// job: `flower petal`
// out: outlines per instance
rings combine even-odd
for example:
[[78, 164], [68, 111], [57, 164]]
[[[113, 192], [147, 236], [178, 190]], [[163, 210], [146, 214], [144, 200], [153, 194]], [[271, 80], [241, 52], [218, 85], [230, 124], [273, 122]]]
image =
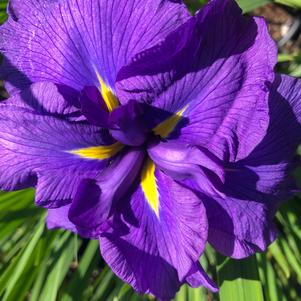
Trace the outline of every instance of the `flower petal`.
[[226, 167], [229, 170], [226, 175], [226, 186], [231, 194], [241, 198], [246, 196], [250, 199], [257, 200], [262, 200], [276, 207], [277, 201], [283, 201], [290, 197], [295, 192], [295, 188], [292, 174], [295, 168], [300, 165], [300, 161], [296, 159], [296, 150], [301, 141], [301, 81], [287, 76], [278, 76], [273, 84], [269, 101], [270, 109], [270, 124], [266, 136], [262, 141], [246, 159]]
[[[73, 123], [51, 116], [46, 116], [35, 113], [27, 109], [9, 105], [1, 105], [0, 110], [0, 188], [6, 190], [13, 190], [31, 186], [36, 186], [36, 203], [43, 206], [50, 207], [60, 206], [70, 202], [74, 196], [75, 192], [80, 181], [84, 178], [92, 178], [108, 164], [108, 160], [115, 154], [115, 148], [110, 146], [105, 146], [109, 141], [99, 128], [94, 127], [78, 123]], [[97, 150], [102, 148], [97, 158], [96, 154], [92, 159], [78, 154], [75, 150], [82, 149], [86, 150], [92, 148]], [[109, 151], [103, 151], [108, 148]]]
[[[235, 188], [238, 192], [241, 186], [246, 185], [244, 181], [228, 183], [226, 178], [224, 196], [220, 195], [210, 195], [201, 193], [196, 183], [191, 180], [184, 181], [185, 185], [194, 191], [202, 200], [207, 212], [209, 228], [208, 235], [208, 242], [219, 252], [226, 256], [239, 259], [249, 256], [259, 251], [265, 251], [268, 246], [275, 240], [277, 233], [273, 220], [276, 210], [276, 206], [273, 206], [264, 200], [264, 195], [262, 199], [252, 199], [256, 192], [243, 195], [244, 188], [242, 188], [238, 196], [230, 191]], [[237, 175], [243, 178], [245, 176], [237, 170]]]
[[111, 114], [109, 118], [110, 125], [111, 129], [110, 132], [113, 137], [117, 140], [126, 145], [136, 146], [140, 146], [146, 141], [149, 130], [147, 121], [145, 117], [145, 110], [144, 105], [135, 101], [129, 101], [128, 103], [115, 109]]
[[69, 212], [69, 220], [79, 228], [90, 229], [90, 232], [97, 233], [99, 226], [108, 218], [114, 204], [122, 200], [123, 197], [134, 184], [137, 176], [141, 168], [144, 156], [144, 152], [138, 150], [132, 149], [115, 159], [114, 162], [105, 169], [94, 179], [84, 179], [79, 186], [78, 190], [72, 203]]
[[[135, 191], [130, 200], [123, 200], [119, 210], [108, 225], [108, 230], [101, 235], [100, 244], [102, 254], [107, 263], [118, 276], [130, 284], [140, 293], [150, 293], [163, 300], [169, 300], [174, 296], [180, 285], [192, 273], [191, 269], [198, 260], [205, 247], [207, 232], [207, 222], [206, 213], [202, 203], [194, 193], [178, 184], [159, 170], [152, 170], [147, 171], [154, 174], [159, 205], [157, 213], [148, 199], [149, 195], [141, 185]], [[149, 180], [152, 176], [148, 175]]]
[[38, 9], [36, 8], [40, 8], [41, 5], [48, 8], [55, 3], [59, 1], [60, 0], [29, 0], [25, 1], [21, 0], [9, 0], [8, 4], [7, 9], [8, 14], [16, 21], [21, 18], [26, 18], [32, 11]]
[[[280, 200], [284, 200], [291, 196], [295, 189], [289, 184], [292, 180], [292, 173], [297, 166], [300, 166], [300, 161], [295, 160], [297, 147], [301, 142], [301, 80], [287, 76], [283, 75], [277, 77], [271, 88], [272, 91], [269, 102], [270, 106], [270, 122], [267, 134], [263, 140], [246, 159], [240, 162], [249, 169], [249, 173], [256, 175], [257, 180], [255, 185], [257, 190], [266, 194], [270, 194], [275, 203], [275, 195]], [[249, 190], [252, 183], [249, 179]]]
[[238, 199], [233, 197], [204, 199], [204, 203], [208, 216], [209, 229], [208, 238], [209, 243], [218, 251], [224, 255], [237, 259], [247, 257], [259, 251], [265, 251], [268, 246], [275, 240], [277, 232], [273, 222], [273, 218], [275, 211], [269, 206], [259, 202], [245, 199]]
[[144, 1], [136, 0], [72, 0], [52, 1], [14, 0], [10, 6], [11, 18], [0, 28], [0, 49], [6, 54], [1, 70], [2, 77], [9, 83], [8, 87], [11, 93], [15, 90], [20, 90], [30, 83], [45, 80], [71, 87], [79, 91], [85, 86], [99, 86], [102, 90], [104, 86], [100, 84], [99, 79], [113, 90], [117, 71], [139, 52], [153, 46], [160, 41], [172, 30], [182, 24], [189, 14], [187, 9], [180, 0], [148, 0]]
[[61, 228], [78, 234], [82, 237], [90, 239], [98, 239], [98, 235], [95, 231], [95, 229], [80, 227], [77, 226], [71, 222], [68, 216], [71, 204], [69, 204], [58, 208], [52, 208], [47, 210], [46, 224], [48, 229], [52, 230], [55, 229], [59, 229]]
[[171, 142], [162, 142], [149, 148], [148, 153], [151, 159], [155, 162], [156, 166], [170, 176], [175, 180], [180, 180], [193, 178], [201, 190], [208, 193], [219, 193], [218, 189], [224, 181], [225, 175], [224, 168], [222, 162], [207, 150], [188, 145]]
[[109, 113], [107, 110], [107, 108], [102, 96], [98, 89], [94, 86], [90, 86], [92, 87], [86, 87], [81, 91], [79, 99], [80, 104], [81, 108], [81, 112], [86, 118], [89, 122], [91, 124], [98, 126], [107, 128], [108, 126], [108, 121]]
[[78, 226], [76, 225], [70, 220], [69, 215], [71, 204], [70, 204], [56, 208], [48, 208], [47, 211], [46, 223], [47, 227], [49, 230], [60, 229], [65, 229], [65, 230], [73, 232], [79, 235], [84, 238], [91, 239], [98, 239], [101, 227], [95, 228], [90, 228], [92, 227], [87, 228]]
[[274, 77], [273, 69], [277, 60], [276, 47], [268, 33], [266, 24], [262, 19], [243, 16], [234, 0], [213, 0], [196, 15], [168, 36], [163, 43], [136, 56], [132, 63], [122, 69], [118, 74], [117, 91], [121, 103], [125, 103], [130, 99], [143, 99], [163, 109], [175, 114], [183, 110], [182, 115], [188, 122], [178, 122], [176, 130], [171, 133], [168, 138], [176, 138], [182, 142], [204, 146], [209, 146], [212, 151], [221, 158], [226, 158], [231, 161], [236, 161], [247, 156], [264, 137], [269, 122], [268, 107], [268, 87], [267, 82], [272, 82]]
[[46, 224], [48, 229], [52, 230], [53, 229], [62, 228], [69, 231], [77, 233], [77, 229], [75, 225], [70, 221], [68, 217], [68, 213], [70, 208], [70, 205], [66, 205], [59, 208], [49, 209], [47, 211]]
[[248, 256], [258, 251], [264, 251], [275, 238], [276, 232], [273, 222], [273, 218], [280, 201], [284, 201], [295, 192], [295, 188], [291, 172], [301, 163], [294, 160], [296, 149], [301, 140], [301, 81], [287, 76], [278, 76], [272, 86], [269, 100], [270, 114], [270, 123], [266, 135], [248, 157], [243, 160], [224, 167], [226, 171], [224, 192], [227, 197], [223, 199], [208, 200], [205, 204], [207, 210], [209, 223], [209, 242], [219, 251], [225, 255], [240, 258]]
[[[282, 149], [282, 153], [287, 155], [295, 152], [295, 148], [300, 144], [300, 135], [301, 113], [301, 80], [285, 75], [277, 75], [276, 79], [272, 86], [272, 92], [270, 98], [270, 108], [271, 120], [266, 139], [267, 141], [263, 141], [262, 144], [271, 146], [276, 143]], [[283, 128], [283, 133], [278, 132]], [[274, 140], [278, 138], [278, 142]], [[279, 145], [281, 139], [282, 144]]]
[[209, 277], [204, 270], [199, 262], [198, 262], [192, 267], [191, 274], [186, 278], [186, 282], [193, 288], [196, 288], [202, 285], [213, 292], [217, 292], [218, 291], [218, 287], [217, 286]]
[[76, 115], [78, 109], [65, 99], [61, 92], [60, 87], [52, 83], [48, 82], [41, 82], [33, 84], [29, 87], [23, 90], [18, 94], [16, 94], [12, 97], [5, 101], [4, 103], [11, 104], [19, 107], [23, 107], [28, 109], [33, 110], [42, 114], [53, 115], [65, 115], [65, 117]]

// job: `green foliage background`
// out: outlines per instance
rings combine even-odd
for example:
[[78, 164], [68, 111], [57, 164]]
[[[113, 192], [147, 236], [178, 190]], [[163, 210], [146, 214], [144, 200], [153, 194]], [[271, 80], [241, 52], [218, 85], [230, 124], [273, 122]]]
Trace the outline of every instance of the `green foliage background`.
[[[127, 285], [113, 275], [100, 256], [97, 241], [84, 240], [71, 233], [63, 231], [47, 231], [44, 223], [46, 212], [42, 209], [34, 207], [34, 190], [28, 190], [8, 193], [0, 192], [0, 300], [7, 301], [39, 300], [52, 301], [58, 300], [65, 301], [75, 300], [86, 301], [131, 301], [156, 300], [150, 296], [139, 296]], [[219, 284], [221, 288], [219, 294], [213, 294], [203, 288], [192, 289], [184, 285], [174, 300], [181, 301], [284, 301], [301, 301], [301, 196], [297, 196], [282, 207], [277, 215], [276, 221], [280, 235], [278, 240], [270, 246], [266, 253], [259, 254], [245, 260], [236, 261], [217, 254], [208, 245], [205, 253], [200, 260], [204, 268]], [[301, 77], [301, 50], [293, 54], [279, 53], [279, 70], [297, 76]], [[271, 1], [267, 0], [237, 0], [246, 13]], [[288, 5], [293, 9], [301, 9], [301, 0], [277, 0], [276, 2]], [[186, 0], [193, 13], [207, 1], [201, 0]], [[0, 0], [0, 24], [6, 20], [6, 1]], [[301, 170], [295, 174], [301, 179]]]

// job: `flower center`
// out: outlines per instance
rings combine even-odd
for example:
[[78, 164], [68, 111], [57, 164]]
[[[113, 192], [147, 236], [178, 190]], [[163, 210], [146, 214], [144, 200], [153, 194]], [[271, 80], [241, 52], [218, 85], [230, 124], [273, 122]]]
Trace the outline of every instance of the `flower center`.
[[147, 119], [149, 115], [147, 111], [147, 105], [132, 100], [125, 105], [119, 107], [113, 110], [108, 119], [109, 129], [112, 136], [117, 140], [123, 144], [131, 146], [140, 146], [144, 144], [152, 134], [152, 127], [150, 123]]
[[181, 119], [182, 115], [186, 108], [184, 108], [175, 114], [162, 110], [147, 104], [131, 100], [127, 104], [119, 106], [115, 103], [119, 103], [116, 97], [109, 88], [103, 88], [104, 93], [100, 93], [99, 89], [95, 87], [85, 87], [81, 93], [80, 100], [82, 113], [91, 124], [105, 128], [110, 132], [111, 136], [124, 145], [133, 146], [140, 146], [157, 136], [165, 138], [171, 133]]

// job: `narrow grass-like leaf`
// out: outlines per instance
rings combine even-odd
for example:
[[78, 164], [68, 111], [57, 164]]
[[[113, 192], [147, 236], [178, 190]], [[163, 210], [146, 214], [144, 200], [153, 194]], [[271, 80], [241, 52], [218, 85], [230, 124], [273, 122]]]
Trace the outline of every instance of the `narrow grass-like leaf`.
[[106, 298], [109, 288], [110, 284], [112, 281], [114, 277], [113, 273], [110, 271], [108, 267], [105, 267], [97, 278], [95, 282], [96, 291], [95, 291], [89, 300], [92, 301], [106, 300]]
[[14, 288], [6, 299], [2, 299], [8, 301], [23, 301], [27, 299], [26, 296], [28, 295], [29, 291], [30, 288], [34, 279], [37, 275], [37, 271], [31, 269], [30, 265], [28, 265], [20, 277], [22, 281], [18, 281]]
[[18, 259], [16, 263], [14, 263], [14, 267], [13, 272], [9, 278], [6, 283], [1, 283], [1, 281], [0, 280], [1, 285], [6, 284], [5, 294], [3, 300], [7, 300], [6, 299], [14, 288], [21, 275], [28, 264], [28, 262], [37, 243], [43, 232], [44, 228], [44, 219], [41, 219], [35, 230], [34, 234], [31, 239], [24, 251]]
[[127, 284], [123, 284], [120, 290], [119, 289], [118, 297], [117, 295], [119, 301], [120, 300], [125, 300], [123, 301], [129, 300], [125, 298], [132, 294], [132, 290], [130, 286]]
[[79, 263], [78, 267], [74, 273], [72, 278], [69, 283], [68, 287], [66, 288], [61, 300], [63, 301], [76, 300], [82, 300], [82, 296], [86, 287], [88, 283], [89, 278], [99, 259], [99, 246], [98, 241], [90, 241]]
[[281, 240], [280, 242], [283, 248], [286, 255], [288, 261], [293, 268], [297, 275], [299, 281], [301, 282], [301, 266], [291, 249], [287, 242], [285, 240]]
[[267, 259], [270, 258], [270, 254], [257, 254], [258, 263], [260, 268], [260, 278], [263, 284], [264, 293], [266, 297], [266, 300], [273, 301], [283, 301], [286, 299], [283, 292], [283, 288], [281, 287], [275, 267], [272, 265], [271, 260]]
[[46, 283], [46, 279], [48, 275], [49, 268], [48, 264], [51, 252], [53, 248], [54, 243], [58, 240], [61, 235], [60, 231], [48, 231], [40, 241], [39, 244], [35, 260], [35, 264], [37, 267], [37, 274], [31, 291], [31, 295], [30, 300], [33, 301], [39, 301], [40, 299], [39, 297], [44, 284]]
[[220, 288], [220, 301], [255, 301], [263, 301], [263, 295], [261, 283], [259, 277], [256, 257], [255, 256], [242, 260], [235, 260], [218, 255], [218, 280]]
[[269, 251], [273, 257], [277, 262], [282, 269], [286, 277], [289, 278], [290, 274], [290, 269], [289, 264], [282, 249], [280, 247], [278, 241], [276, 241], [269, 247]]
[[188, 300], [191, 301], [207, 301], [206, 295], [205, 293], [205, 289], [201, 287], [199, 288], [188, 288]]
[[236, 0], [241, 8], [242, 8], [243, 12], [247, 13], [253, 10], [270, 2], [272, 1], [270, 0]]
[[295, 8], [301, 8], [301, 0], [275, 0], [275, 2], [281, 4]]
[[57, 300], [58, 291], [70, 267], [71, 263], [73, 259], [74, 251], [74, 241], [71, 236], [70, 233], [66, 232], [61, 239], [65, 243], [61, 243], [61, 248], [57, 250], [56, 254], [53, 257], [52, 265], [51, 270], [47, 278], [47, 282], [41, 294], [40, 300], [55, 301]]
[[269, 291], [270, 301], [279, 301], [282, 299], [280, 294], [281, 292], [281, 291], [278, 287], [277, 280], [274, 269], [270, 261], [267, 261], [267, 282]]
[[183, 285], [180, 290], [177, 294], [174, 300], [177, 301], [187, 301], [187, 286], [185, 285]]
[[4, 23], [6, 21], [7, 17], [6, 10], [7, 0], [0, 0], [0, 24]]

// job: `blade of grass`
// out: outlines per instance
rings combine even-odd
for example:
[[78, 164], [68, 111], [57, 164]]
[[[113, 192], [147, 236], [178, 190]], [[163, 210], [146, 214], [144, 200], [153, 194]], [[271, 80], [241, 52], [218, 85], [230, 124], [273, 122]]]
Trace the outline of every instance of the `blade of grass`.
[[180, 290], [177, 294], [174, 300], [177, 301], [188, 301], [187, 296], [188, 292], [187, 294], [187, 286], [185, 285], [183, 285]]
[[41, 239], [35, 260], [35, 264], [37, 267], [37, 275], [33, 284], [31, 292], [30, 301], [40, 301], [39, 297], [44, 284], [47, 278], [47, 274], [49, 270], [49, 265], [48, 265], [51, 252], [53, 250], [53, 246], [56, 241], [60, 239], [61, 233], [56, 231], [46, 232], [46, 235]]
[[99, 246], [98, 241], [90, 241], [81, 259], [80, 260], [79, 265], [72, 278], [62, 297], [61, 301], [76, 300], [82, 300], [82, 296], [90, 278], [93, 270], [96, 265], [99, 258]]
[[289, 6], [295, 8], [301, 8], [301, 1], [299, 0], [275, 0], [275, 2], [283, 5]]
[[106, 300], [106, 295], [107, 295], [110, 284], [114, 278], [114, 276], [112, 272], [110, 271], [108, 267], [105, 267], [97, 278], [95, 282], [95, 287], [97, 288], [93, 295], [91, 299], [88, 300], [93, 301]]
[[[56, 301], [59, 289], [68, 271], [73, 260], [74, 250], [74, 241], [72, 238], [70, 233], [66, 232], [65, 235], [61, 238], [64, 242], [54, 255], [49, 274], [47, 277], [46, 284], [41, 293], [40, 300]], [[68, 235], [68, 239], [66, 241], [64, 236]]]
[[1, 287], [5, 286], [5, 294], [3, 300], [5, 300], [10, 294], [19, 279], [27, 264], [37, 243], [43, 232], [44, 228], [44, 218], [42, 218], [36, 228], [34, 234], [31, 239], [24, 251], [21, 255], [16, 262], [13, 263], [14, 267], [15, 268], [11, 271], [13, 272], [10, 276], [6, 281], [1, 282], [2, 279], [0, 279], [0, 290], [1, 292]]
[[263, 296], [262, 288], [259, 276], [256, 257], [255, 256], [242, 260], [236, 260], [228, 258], [218, 255], [218, 281], [220, 288], [220, 301], [255, 301], [264, 301]]
[[280, 242], [286, 255], [288, 261], [293, 268], [298, 278], [299, 282], [301, 282], [301, 266], [291, 249], [287, 242], [285, 240], [281, 240]]
[[251, 11], [261, 6], [266, 5], [266, 4], [271, 2], [271, 0], [236, 0], [239, 5], [242, 9], [244, 13], [250, 12]]
[[278, 243], [278, 241], [276, 241], [269, 247], [269, 251], [279, 265], [282, 269], [286, 277], [289, 278], [290, 274], [290, 269], [289, 264], [283, 252]]

